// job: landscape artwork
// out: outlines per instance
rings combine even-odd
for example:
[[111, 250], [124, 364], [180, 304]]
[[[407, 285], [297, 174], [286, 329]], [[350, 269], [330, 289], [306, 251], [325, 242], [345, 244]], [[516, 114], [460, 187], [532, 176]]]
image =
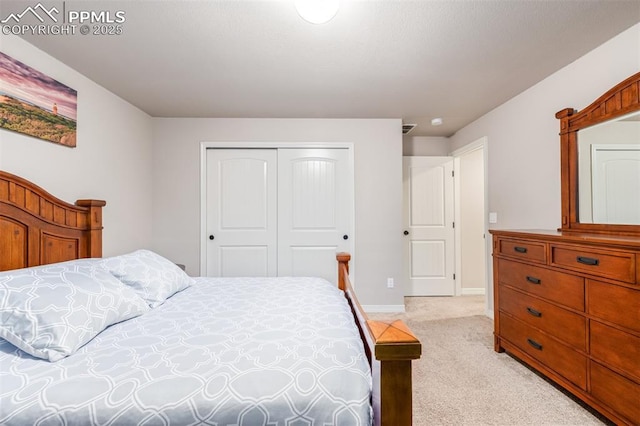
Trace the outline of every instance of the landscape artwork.
[[77, 107], [77, 91], [32, 68], [27, 65], [0, 52], [0, 128], [21, 133], [41, 139], [71, 147], [76, 147]]

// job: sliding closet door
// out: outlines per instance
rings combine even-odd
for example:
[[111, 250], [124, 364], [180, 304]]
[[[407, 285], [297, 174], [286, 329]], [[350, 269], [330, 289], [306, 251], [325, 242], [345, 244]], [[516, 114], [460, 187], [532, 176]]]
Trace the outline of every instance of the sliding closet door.
[[350, 171], [349, 156], [348, 149], [278, 149], [278, 276], [319, 276], [336, 283], [337, 271], [335, 256], [337, 251], [350, 251], [352, 234], [353, 180]]
[[277, 276], [277, 149], [207, 149], [206, 217], [207, 235], [206, 275], [223, 277], [242, 276]]

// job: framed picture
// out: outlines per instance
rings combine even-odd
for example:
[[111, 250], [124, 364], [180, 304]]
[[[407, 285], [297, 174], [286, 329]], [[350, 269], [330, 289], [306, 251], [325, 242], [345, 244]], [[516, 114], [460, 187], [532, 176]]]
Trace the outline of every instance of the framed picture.
[[0, 52], [0, 128], [21, 133], [48, 141], [71, 147], [76, 147], [77, 107], [77, 91], [32, 68], [27, 65]]

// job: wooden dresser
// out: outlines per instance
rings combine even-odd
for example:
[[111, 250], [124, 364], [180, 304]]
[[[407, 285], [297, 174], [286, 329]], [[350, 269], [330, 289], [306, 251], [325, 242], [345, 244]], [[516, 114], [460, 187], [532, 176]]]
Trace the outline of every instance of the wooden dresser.
[[540, 372], [618, 424], [640, 425], [640, 237], [548, 231], [493, 231], [494, 303], [495, 325], [495, 351], [506, 351]]

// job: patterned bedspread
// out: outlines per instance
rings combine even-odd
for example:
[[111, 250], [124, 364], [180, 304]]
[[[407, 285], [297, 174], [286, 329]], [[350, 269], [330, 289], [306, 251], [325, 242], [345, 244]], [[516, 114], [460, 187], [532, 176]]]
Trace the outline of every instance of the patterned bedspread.
[[370, 391], [371, 378], [362, 344], [345, 299], [340, 291], [324, 280], [313, 278], [248, 278], [227, 279], [197, 278], [196, 284], [168, 299], [164, 304], [139, 317], [111, 326], [73, 355], [54, 363], [31, 357], [0, 338], [0, 425], [243, 425], [252, 426], [319, 425], [366, 425], [371, 423]]

